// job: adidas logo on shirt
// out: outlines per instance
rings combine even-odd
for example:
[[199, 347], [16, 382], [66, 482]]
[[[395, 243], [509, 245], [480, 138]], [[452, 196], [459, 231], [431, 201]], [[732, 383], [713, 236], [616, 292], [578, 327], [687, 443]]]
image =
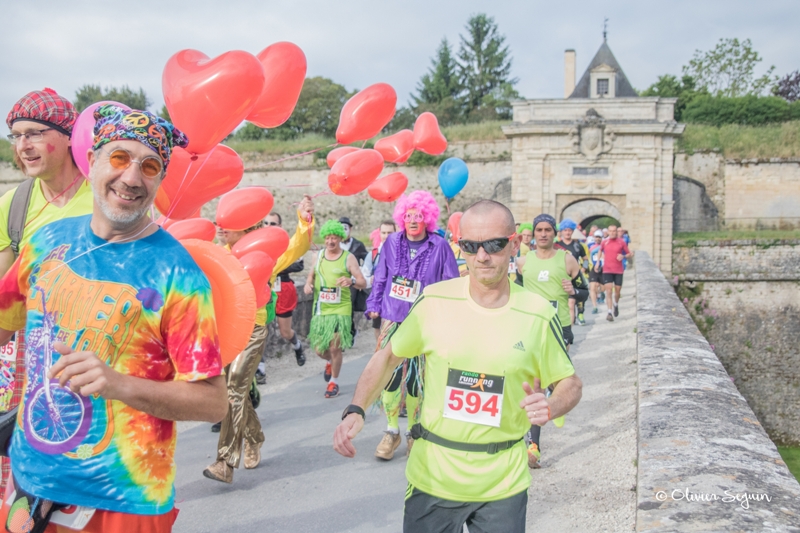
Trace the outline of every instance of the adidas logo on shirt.
[[513, 348], [519, 350], [524, 351], [525, 349], [523, 343], [520, 341], [514, 345]]

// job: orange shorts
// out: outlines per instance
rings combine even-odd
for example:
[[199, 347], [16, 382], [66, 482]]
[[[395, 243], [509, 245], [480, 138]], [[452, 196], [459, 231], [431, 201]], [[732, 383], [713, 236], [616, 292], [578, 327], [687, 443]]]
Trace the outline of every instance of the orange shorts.
[[[94, 514], [84, 529], [78, 533], [170, 533], [179, 511], [174, 507], [171, 511], [160, 515], [140, 515], [98, 510]], [[45, 529], [45, 533], [77, 533], [75, 530], [53, 524], [49, 524]], [[10, 506], [5, 502], [0, 510], [0, 531], [4, 531]], [[28, 530], [20, 528], [19, 533]], [[13, 484], [9, 482], [9, 486], [13, 489]], [[5, 497], [4, 501], [9, 498]]]

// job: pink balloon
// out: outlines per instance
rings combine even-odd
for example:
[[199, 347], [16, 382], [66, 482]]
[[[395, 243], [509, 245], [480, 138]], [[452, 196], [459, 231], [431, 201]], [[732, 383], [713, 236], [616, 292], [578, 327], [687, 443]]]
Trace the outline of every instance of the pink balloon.
[[393, 163], [405, 163], [414, 151], [414, 134], [411, 130], [405, 129], [379, 140], [375, 144], [374, 149], [380, 152], [383, 156], [385, 161]]
[[395, 172], [376, 180], [367, 189], [369, 195], [374, 199], [383, 202], [392, 202], [398, 199], [405, 191], [408, 186], [408, 178], [401, 172]]
[[199, 239], [205, 241], [212, 242], [216, 235], [216, 228], [210, 220], [203, 218], [194, 218], [176, 221], [166, 228], [169, 233], [178, 240], [193, 239]]
[[73, 127], [71, 138], [71, 147], [74, 161], [83, 175], [88, 178], [89, 172], [89, 165], [87, 154], [94, 144], [94, 129], [96, 122], [93, 116], [94, 111], [99, 107], [106, 104], [112, 104], [120, 107], [127, 111], [131, 111], [129, 107], [121, 103], [113, 101], [102, 101], [90, 105], [80, 113]]
[[370, 149], [363, 149], [344, 156], [331, 168], [328, 178], [329, 189], [338, 196], [348, 196], [356, 194], [364, 190], [377, 179], [383, 169], [384, 159], [378, 151]]
[[350, 146], [343, 146], [332, 150], [328, 153], [326, 161], [330, 169], [335, 163], [342, 157], [346, 155], [360, 150], [359, 148]]
[[430, 155], [440, 155], [444, 153], [447, 148], [448, 144], [446, 139], [440, 130], [436, 116], [432, 113], [428, 112], [423, 112], [417, 119], [414, 126], [414, 145], [416, 149], [421, 151]]
[[396, 110], [397, 95], [394, 89], [386, 83], [377, 83], [362, 90], [348, 100], [343, 107], [340, 114], [340, 120], [336, 133], [337, 142], [341, 144], [347, 144], [372, 138], [380, 132], [392, 119]]

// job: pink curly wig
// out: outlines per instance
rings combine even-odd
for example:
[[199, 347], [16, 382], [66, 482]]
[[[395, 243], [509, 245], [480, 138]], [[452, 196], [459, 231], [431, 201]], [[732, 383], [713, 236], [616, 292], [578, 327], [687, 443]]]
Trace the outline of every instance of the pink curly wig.
[[393, 213], [393, 217], [398, 225], [400, 231], [405, 231], [405, 222], [404, 218], [407, 211], [411, 209], [415, 209], [423, 215], [423, 220], [426, 226], [427, 232], [435, 232], [438, 228], [438, 220], [440, 213], [440, 209], [434, 198], [428, 191], [416, 190], [407, 195], [402, 195], [398, 200]]
[[372, 244], [372, 249], [376, 249], [380, 246], [381, 242], [380, 240], [381, 236], [381, 231], [380, 227], [372, 231], [369, 236]]

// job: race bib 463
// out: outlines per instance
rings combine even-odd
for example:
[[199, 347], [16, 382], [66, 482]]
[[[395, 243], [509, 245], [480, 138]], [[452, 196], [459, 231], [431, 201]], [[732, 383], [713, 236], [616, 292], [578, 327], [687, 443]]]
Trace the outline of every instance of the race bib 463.
[[454, 369], [450, 369], [448, 374], [443, 417], [476, 424], [499, 427], [501, 419], [504, 389], [504, 377], [475, 372], [471, 372]]

